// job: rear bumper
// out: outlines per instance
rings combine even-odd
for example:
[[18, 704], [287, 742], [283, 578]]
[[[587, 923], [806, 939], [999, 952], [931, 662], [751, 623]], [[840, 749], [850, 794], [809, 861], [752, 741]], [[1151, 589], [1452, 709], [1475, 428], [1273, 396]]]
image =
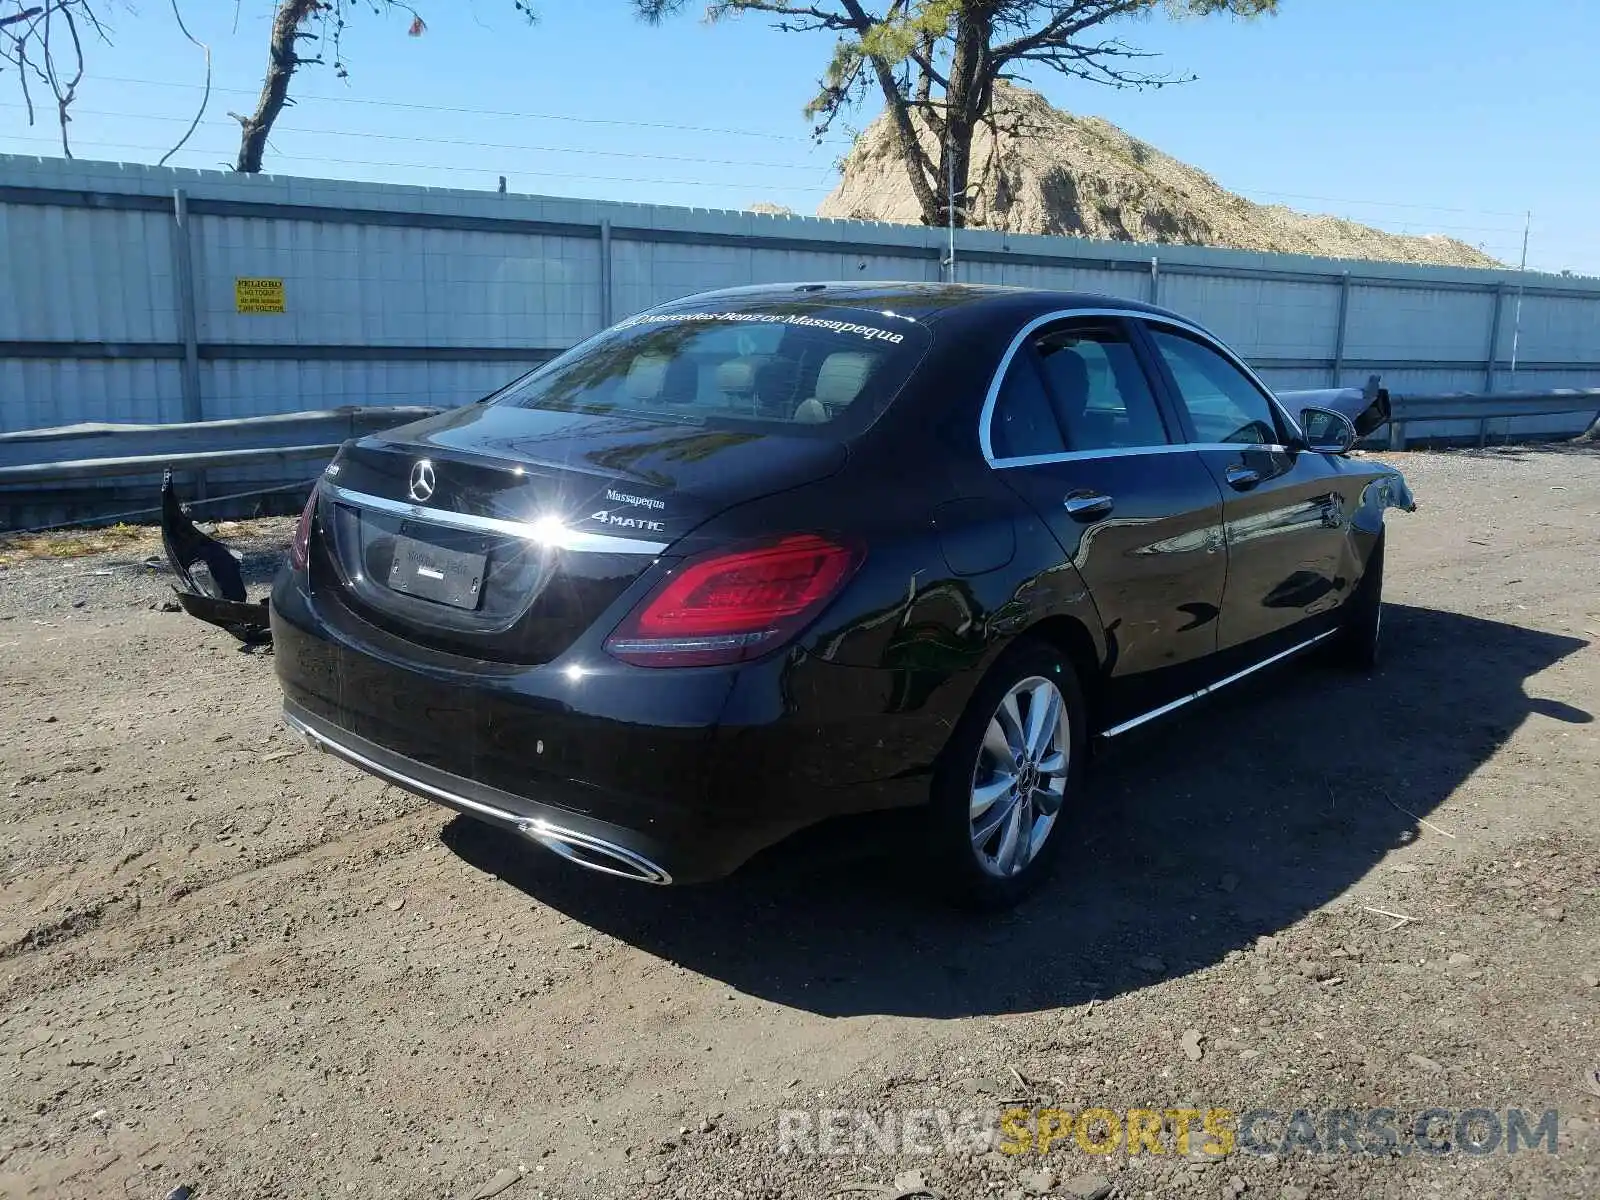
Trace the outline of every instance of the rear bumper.
[[316, 749], [333, 754], [374, 775], [462, 813], [516, 832], [583, 866], [605, 873], [654, 884], [674, 883], [673, 875], [644, 851], [661, 854], [661, 850], [634, 832], [519, 797], [422, 764], [326, 723], [293, 702], [285, 700], [284, 721]]
[[538, 667], [476, 662], [417, 647], [372, 626], [331, 598], [311, 599], [286, 572], [275, 589], [271, 609], [275, 665], [283, 691], [285, 719], [315, 745], [416, 794], [527, 837], [581, 865], [643, 881], [687, 883], [725, 876], [758, 852], [805, 826], [836, 815], [917, 803], [926, 798], [926, 773], [948, 727], [936, 717], [905, 713], [893, 672], [807, 661], [799, 665], [775, 661], [722, 670], [651, 671], [579, 651]]

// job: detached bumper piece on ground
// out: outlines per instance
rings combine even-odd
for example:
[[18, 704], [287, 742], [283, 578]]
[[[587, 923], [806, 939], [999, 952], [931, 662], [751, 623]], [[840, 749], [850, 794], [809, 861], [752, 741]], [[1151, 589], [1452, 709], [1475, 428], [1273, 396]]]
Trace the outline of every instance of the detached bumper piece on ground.
[[169, 468], [163, 475], [161, 502], [161, 525], [163, 550], [177, 581], [173, 586], [180, 606], [193, 617], [222, 628], [246, 644], [259, 644], [271, 641], [268, 599], [250, 602], [236, 555], [220, 542], [201, 531], [185, 511], [176, 494], [172, 472]]

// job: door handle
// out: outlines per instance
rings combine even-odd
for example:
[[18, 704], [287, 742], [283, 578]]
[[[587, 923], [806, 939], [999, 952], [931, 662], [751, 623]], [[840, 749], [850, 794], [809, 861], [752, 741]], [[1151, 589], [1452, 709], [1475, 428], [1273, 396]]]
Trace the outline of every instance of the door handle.
[[1085, 519], [1109, 514], [1114, 506], [1113, 498], [1109, 495], [1086, 492], [1078, 492], [1067, 496], [1064, 503], [1068, 515], [1080, 519]]
[[1236, 490], [1246, 490], [1260, 483], [1262, 478], [1258, 470], [1239, 464], [1233, 464], [1226, 469], [1225, 476], [1227, 483]]

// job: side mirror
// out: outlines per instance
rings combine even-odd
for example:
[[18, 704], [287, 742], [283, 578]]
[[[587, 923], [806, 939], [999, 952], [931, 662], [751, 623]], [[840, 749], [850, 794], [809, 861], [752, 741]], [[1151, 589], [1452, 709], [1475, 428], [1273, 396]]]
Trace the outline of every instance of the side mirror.
[[1353, 448], [1358, 439], [1356, 428], [1350, 419], [1342, 413], [1331, 409], [1313, 406], [1301, 409], [1300, 422], [1307, 444], [1306, 449], [1320, 453], [1344, 454]]

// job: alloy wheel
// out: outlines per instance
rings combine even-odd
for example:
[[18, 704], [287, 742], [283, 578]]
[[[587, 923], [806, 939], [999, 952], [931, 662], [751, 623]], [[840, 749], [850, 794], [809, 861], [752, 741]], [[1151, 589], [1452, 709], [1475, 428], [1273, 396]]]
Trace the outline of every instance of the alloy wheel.
[[1002, 699], [986, 726], [974, 769], [970, 793], [970, 834], [973, 851], [982, 869], [1001, 878], [1017, 875], [1031, 863], [1045, 844], [1061, 810], [1067, 782], [1071, 745], [1068, 709], [1056, 685], [1043, 677], [1031, 676], [1015, 684]]

